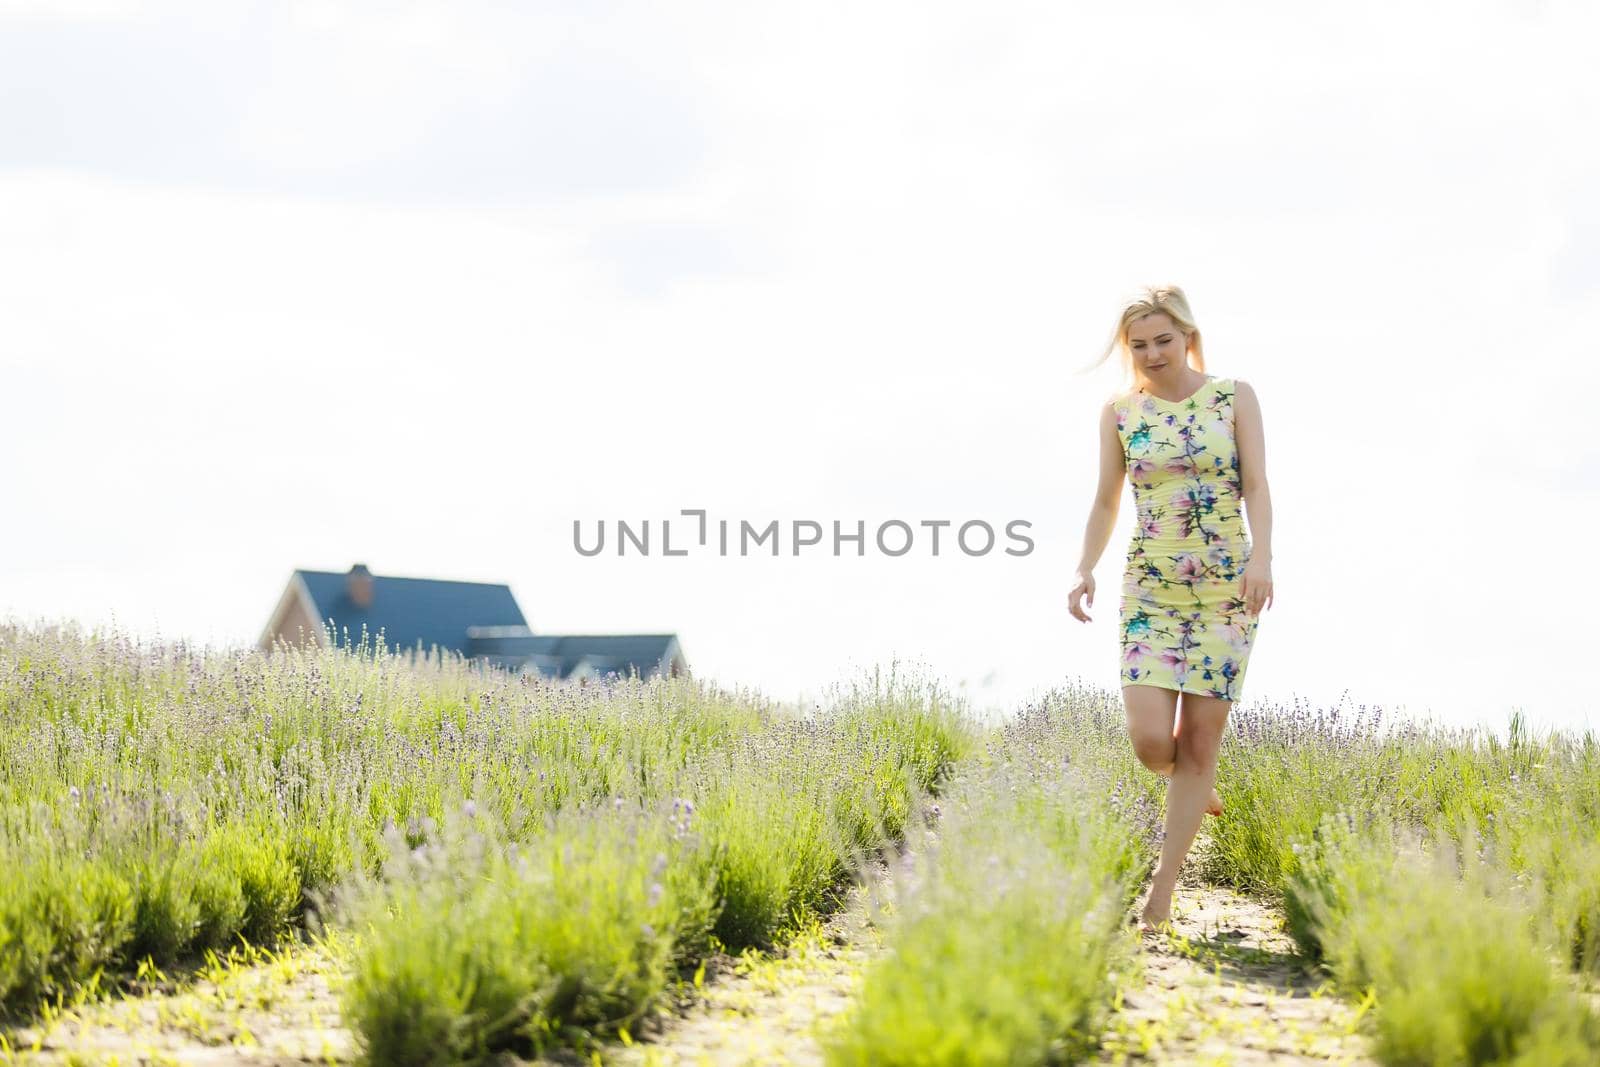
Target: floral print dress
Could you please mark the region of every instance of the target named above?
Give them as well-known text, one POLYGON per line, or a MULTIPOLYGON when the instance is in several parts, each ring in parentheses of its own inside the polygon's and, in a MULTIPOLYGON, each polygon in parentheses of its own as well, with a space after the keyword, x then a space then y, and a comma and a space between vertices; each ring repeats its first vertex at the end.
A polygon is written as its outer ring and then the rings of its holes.
POLYGON ((1114 401, 1117 426, 1136 507, 1136 526, 1127 555, 1121 598, 1121 685, 1147 685, 1238 701, 1259 618, 1246 611, 1241 576, 1252 551, 1245 527, 1234 418, 1234 380, 1211 377, 1189 398, 1175 403, 1138 390, 1114 401))

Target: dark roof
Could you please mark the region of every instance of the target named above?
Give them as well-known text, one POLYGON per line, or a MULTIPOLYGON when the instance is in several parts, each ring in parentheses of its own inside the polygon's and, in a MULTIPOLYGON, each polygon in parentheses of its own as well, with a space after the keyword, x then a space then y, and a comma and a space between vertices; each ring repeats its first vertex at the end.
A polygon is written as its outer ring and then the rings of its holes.
POLYGON ((647 678, 660 669, 676 641, 676 634, 607 635, 552 635, 495 633, 484 627, 473 627, 469 638, 470 656, 483 656, 493 663, 513 669, 536 670, 549 677, 566 678, 586 662, 601 676, 613 671, 625 677, 633 670, 642 678, 647 678))
POLYGON ((375 645, 381 632, 386 647, 396 651, 440 649, 516 671, 533 671, 563 680, 587 665, 602 677, 611 671, 625 677, 633 670, 643 679, 659 672, 665 659, 676 650, 676 634, 541 635, 531 632, 508 586, 499 584, 378 576, 359 563, 350 572, 294 571, 312 599, 312 608, 321 623, 333 622, 337 643, 359 643, 364 626, 370 643, 375 645), (350 598, 351 580, 371 582, 369 603, 364 607, 350 598))
POLYGON ((425 653, 434 646, 470 656, 468 627, 487 626, 512 626, 526 629, 526 621, 507 585, 372 575, 371 604, 365 608, 351 601, 347 593, 347 573, 297 570, 311 597, 319 621, 325 625, 331 616, 340 645, 347 630, 351 644, 359 641, 363 625, 374 644, 381 628, 386 645, 400 652, 420 646, 425 653))

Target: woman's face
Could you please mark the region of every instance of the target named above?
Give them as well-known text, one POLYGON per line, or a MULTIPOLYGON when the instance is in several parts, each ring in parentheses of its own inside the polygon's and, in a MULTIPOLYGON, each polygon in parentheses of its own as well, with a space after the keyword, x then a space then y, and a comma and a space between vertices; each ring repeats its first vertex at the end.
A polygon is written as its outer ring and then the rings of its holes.
POLYGON ((1181 376, 1187 366, 1187 339, 1182 330, 1178 329, 1165 312, 1155 312, 1134 321, 1128 327, 1128 341, 1135 367, 1142 375, 1159 381, 1170 377, 1175 380, 1181 376))

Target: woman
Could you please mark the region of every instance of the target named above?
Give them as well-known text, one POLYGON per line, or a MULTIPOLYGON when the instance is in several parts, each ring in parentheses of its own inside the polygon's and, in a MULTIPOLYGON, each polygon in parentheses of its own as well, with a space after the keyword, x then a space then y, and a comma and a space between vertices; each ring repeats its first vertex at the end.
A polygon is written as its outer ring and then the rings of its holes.
POLYGON ((1125 306, 1102 361, 1120 347, 1131 388, 1110 400, 1101 412, 1101 475, 1068 608, 1073 617, 1088 623, 1080 598, 1094 605, 1093 571, 1115 525, 1124 477, 1133 487, 1137 515, 1124 571, 1120 606, 1122 691, 1131 742, 1141 763, 1170 779, 1162 854, 1141 914, 1140 931, 1147 933, 1168 922, 1176 878, 1206 812, 1220 816, 1223 808, 1214 786, 1219 743, 1232 702, 1239 700, 1260 611, 1272 601, 1270 497, 1265 472, 1262 418, 1254 390, 1243 380, 1206 375, 1200 332, 1180 287, 1149 288, 1125 306))

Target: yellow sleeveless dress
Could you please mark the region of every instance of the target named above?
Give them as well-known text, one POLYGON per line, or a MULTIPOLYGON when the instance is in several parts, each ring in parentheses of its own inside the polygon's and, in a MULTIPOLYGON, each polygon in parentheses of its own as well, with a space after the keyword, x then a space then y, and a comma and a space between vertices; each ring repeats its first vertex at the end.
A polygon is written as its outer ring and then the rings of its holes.
POLYGON ((1241 576, 1252 551, 1245 525, 1234 425, 1234 380, 1210 376, 1191 397, 1174 403, 1139 390, 1114 400, 1117 427, 1136 506, 1136 526, 1127 554, 1120 605, 1121 685, 1149 685, 1235 701, 1239 700, 1259 617, 1246 612, 1241 576))

